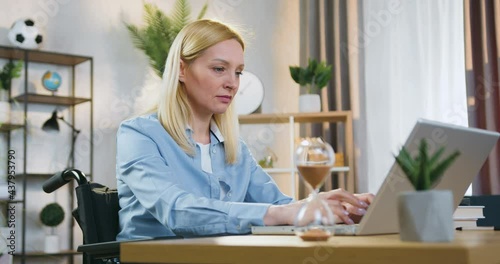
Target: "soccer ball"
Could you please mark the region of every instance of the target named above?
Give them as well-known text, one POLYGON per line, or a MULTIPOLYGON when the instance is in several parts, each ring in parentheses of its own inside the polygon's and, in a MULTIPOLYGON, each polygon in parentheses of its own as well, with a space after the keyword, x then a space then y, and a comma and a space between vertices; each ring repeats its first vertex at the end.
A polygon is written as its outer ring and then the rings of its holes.
POLYGON ((37 49, 42 42, 42 35, 40 35, 38 30, 35 26, 34 21, 30 19, 20 19, 13 23, 8 33, 8 38, 11 43, 17 47, 28 49, 37 49))

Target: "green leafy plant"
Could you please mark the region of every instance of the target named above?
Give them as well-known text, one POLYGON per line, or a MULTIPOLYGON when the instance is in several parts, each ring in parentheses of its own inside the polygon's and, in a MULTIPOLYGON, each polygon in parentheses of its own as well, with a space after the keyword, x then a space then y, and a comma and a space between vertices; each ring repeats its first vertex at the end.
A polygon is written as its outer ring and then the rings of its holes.
POLYGON ((64 219, 65 215, 65 213, 62 207, 57 203, 50 203, 44 207, 40 213, 40 221, 45 225, 49 227, 55 227, 62 223, 64 219))
POLYGON ((413 158, 405 147, 402 148, 398 156, 395 157, 397 163, 401 168, 411 183, 417 191, 423 191, 431 189, 431 188, 460 154, 460 152, 456 151, 440 161, 440 158, 446 148, 442 147, 440 148, 433 154, 429 156, 427 141, 423 139, 420 141, 418 154, 413 158))
MULTIPOLYGON (((168 16, 161 11, 156 5, 148 3, 143 4, 145 12, 144 17, 145 26, 140 28, 134 25, 125 24, 133 41, 134 46, 139 49, 144 51, 149 58, 151 66, 159 77, 162 77, 167 56, 172 43, 175 38, 181 29, 190 22, 191 9, 186 0, 176 0, 172 14, 168 16)), ((208 6, 205 4, 196 19, 202 18, 205 14, 208 6)))
POLYGON ((17 78, 21 76, 21 71, 23 66, 23 62, 19 61, 16 63, 12 62, 14 61, 10 61, 6 64, 5 64, 1 72, 0 73, 0 89, 7 90, 11 89, 11 81, 13 78, 17 78))
POLYGON ((309 59, 307 66, 303 68, 298 66, 290 66, 289 68, 292 79, 298 84, 306 87, 306 94, 315 93, 327 85, 332 76, 332 66, 328 65, 324 62, 319 62, 314 59, 309 59))

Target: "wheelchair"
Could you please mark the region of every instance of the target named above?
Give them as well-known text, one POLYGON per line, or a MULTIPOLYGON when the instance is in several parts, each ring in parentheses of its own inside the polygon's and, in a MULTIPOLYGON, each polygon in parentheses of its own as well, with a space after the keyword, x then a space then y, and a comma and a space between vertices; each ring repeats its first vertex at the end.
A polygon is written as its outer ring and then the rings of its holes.
POLYGON ((83 235, 83 245, 78 246, 77 251, 83 253, 83 264, 106 264, 119 263, 120 247, 120 242, 115 240, 119 230, 118 213, 119 209, 118 194, 116 189, 111 189, 103 185, 88 181, 84 173, 76 169, 68 169, 57 173, 43 183, 43 189, 46 193, 50 193, 56 190, 72 180, 76 180, 78 185, 75 189, 77 201, 77 208, 72 211, 73 217, 81 228, 83 235))

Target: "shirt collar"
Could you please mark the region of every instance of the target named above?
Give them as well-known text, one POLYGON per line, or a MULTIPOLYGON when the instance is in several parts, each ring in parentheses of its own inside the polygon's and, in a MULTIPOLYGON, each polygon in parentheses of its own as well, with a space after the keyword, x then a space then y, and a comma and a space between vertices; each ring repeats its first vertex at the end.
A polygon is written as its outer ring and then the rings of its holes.
MULTIPOLYGON (((224 142, 224 138, 219 129, 217 125, 213 119, 211 119, 210 127, 210 131, 213 136, 220 142, 224 142)), ((192 129, 188 123, 186 129, 187 130, 189 135, 192 135, 193 130, 192 129)))
POLYGON ((211 120, 210 129, 212 133, 219 141, 220 142, 224 142, 224 138, 219 129, 216 123, 212 118, 211 120))

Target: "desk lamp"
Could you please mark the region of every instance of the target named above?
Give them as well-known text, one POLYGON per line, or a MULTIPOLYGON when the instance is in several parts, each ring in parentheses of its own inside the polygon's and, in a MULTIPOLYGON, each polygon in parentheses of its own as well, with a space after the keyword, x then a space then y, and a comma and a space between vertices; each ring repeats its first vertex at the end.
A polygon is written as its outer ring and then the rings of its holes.
POLYGON ((60 120, 67 125, 72 129, 72 139, 71 150, 67 161, 67 165, 66 168, 70 168, 70 166, 74 161, 74 150, 75 142, 77 137, 80 132, 80 130, 76 129, 73 125, 64 120, 64 117, 58 117, 57 114, 57 109, 53 111, 52 115, 48 120, 43 123, 42 130, 43 130, 47 132, 52 132, 50 131, 58 132, 60 131, 58 122, 58 118, 60 120))

